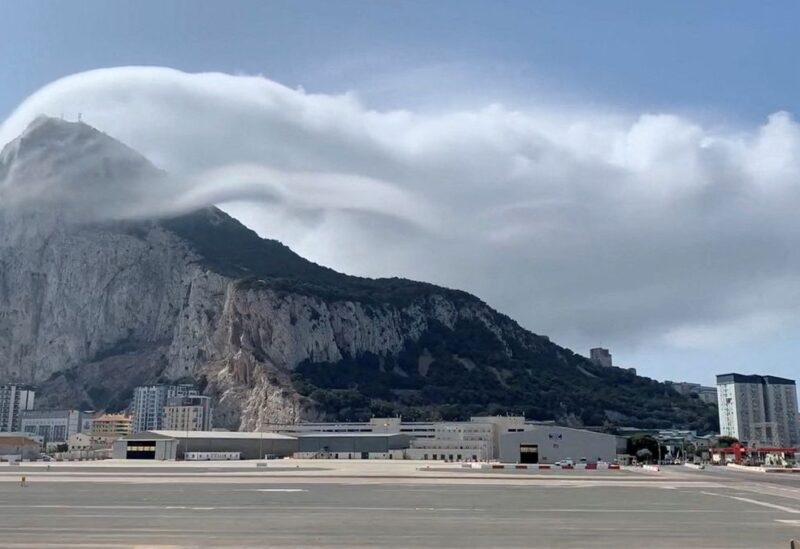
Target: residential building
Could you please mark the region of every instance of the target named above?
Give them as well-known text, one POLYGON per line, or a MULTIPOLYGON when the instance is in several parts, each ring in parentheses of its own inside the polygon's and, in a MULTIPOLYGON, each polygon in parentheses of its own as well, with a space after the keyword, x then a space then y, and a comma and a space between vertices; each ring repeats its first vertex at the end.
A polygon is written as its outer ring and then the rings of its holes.
POLYGON ((142 386, 135 388, 132 404, 133 426, 133 432, 138 432, 152 430, 159 430, 163 428, 164 408, 169 398, 192 396, 199 394, 196 388, 188 383, 179 385, 162 385, 142 386))
POLYGON ((164 417, 163 422, 164 430, 187 431, 211 431, 212 413, 210 402, 210 397, 197 395, 168 398, 164 410, 164 417))
POLYGON ((612 355, 608 349, 598 347, 590 349, 590 360, 594 363, 600 366, 607 367, 613 367, 612 355))
POLYGON ((132 420, 130 416, 119 414, 104 414, 93 419, 91 435, 93 444, 98 445, 107 445, 120 438, 130 435, 132 431, 132 420))
POLYGON ((35 392, 33 388, 27 386, 9 384, 11 385, 0 385, 0 432, 15 432, 20 431, 20 425, 21 413, 28 410, 32 410, 34 405, 35 392))
POLYGON ((751 447, 796 447, 800 442, 797 417, 798 413, 796 386, 795 381, 773 376, 730 374, 717 375, 717 383, 720 431, 722 435, 735 437, 744 444, 751 447))
POLYGON ((45 444, 52 443, 65 443, 71 435, 81 432, 84 426, 84 416, 90 415, 76 410, 28 410, 21 413, 20 431, 41 436, 45 444))

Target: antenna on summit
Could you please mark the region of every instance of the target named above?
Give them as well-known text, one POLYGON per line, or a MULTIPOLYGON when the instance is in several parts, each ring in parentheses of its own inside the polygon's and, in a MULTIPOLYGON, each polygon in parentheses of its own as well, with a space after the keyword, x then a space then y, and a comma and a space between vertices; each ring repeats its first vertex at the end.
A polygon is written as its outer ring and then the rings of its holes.
POLYGON ((79 112, 77 117, 77 121, 80 122, 82 121, 82 113, 79 112))

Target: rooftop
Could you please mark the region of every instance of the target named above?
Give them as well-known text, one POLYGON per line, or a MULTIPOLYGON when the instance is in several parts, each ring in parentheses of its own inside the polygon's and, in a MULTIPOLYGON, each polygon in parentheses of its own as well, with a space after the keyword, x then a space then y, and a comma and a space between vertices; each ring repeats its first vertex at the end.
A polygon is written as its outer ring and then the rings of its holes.
POLYGON ((143 440, 151 438, 155 435, 160 438, 189 439, 236 439, 273 440, 291 440, 296 437, 270 432, 249 432, 227 431, 193 431, 171 430, 155 430, 153 431, 145 431, 137 433, 125 438, 129 440, 143 440))
POLYGON ((409 436, 405 433, 374 433, 352 432, 337 432, 333 433, 329 432, 305 432, 305 433, 296 433, 296 438, 344 438, 342 437, 351 438, 379 438, 409 436))

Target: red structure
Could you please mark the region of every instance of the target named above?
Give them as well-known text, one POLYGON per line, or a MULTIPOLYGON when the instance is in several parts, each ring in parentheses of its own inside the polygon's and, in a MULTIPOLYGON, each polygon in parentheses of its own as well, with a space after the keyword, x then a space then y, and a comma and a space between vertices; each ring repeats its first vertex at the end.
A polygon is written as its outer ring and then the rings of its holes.
POLYGON ((737 442, 730 447, 724 448, 713 448, 710 450, 712 454, 718 454, 723 455, 732 454, 734 457, 734 463, 741 464, 744 462, 754 463, 764 463, 767 454, 782 454, 787 458, 793 457, 797 449, 793 448, 786 448, 768 447, 748 448, 737 442))

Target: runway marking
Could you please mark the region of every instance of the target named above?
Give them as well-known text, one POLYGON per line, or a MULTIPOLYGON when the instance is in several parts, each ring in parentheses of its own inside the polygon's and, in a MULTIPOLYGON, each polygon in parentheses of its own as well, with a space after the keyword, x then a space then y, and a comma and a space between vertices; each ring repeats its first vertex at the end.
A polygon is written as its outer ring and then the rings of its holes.
POLYGON ((309 490, 294 488, 267 488, 263 489, 246 490, 246 491, 269 492, 280 492, 289 493, 302 492, 306 492, 309 490))
POLYGON ((775 519, 775 522, 777 522, 790 525, 799 526, 800 526, 800 520, 788 519, 775 519))
MULTIPOLYGON (((211 508, 204 508, 185 506, 112 506, 56 505, 21 505, 1 506, 16 509, 62 509, 115 510, 195 510, 242 511, 273 511, 277 510, 298 511, 336 511, 340 510, 353 511, 430 512, 461 512, 468 513, 489 511, 485 508, 419 507, 368 507, 315 505, 301 506, 287 506, 276 503, 275 505, 229 506, 219 506, 211 508)), ((611 513, 640 514, 658 514, 671 513, 675 514, 698 513, 729 513, 727 510, 693 508, 671 509, 637 509, 615 508, 551 508, 519 508, 514 510, 523 513, 539 514, 548 513, 611 513)), ((137 515, 110 515, 126 517, 137 518, 137 515)), ((0 526, 0 530, 8 527, 0 526)), ((60 513, 58 516, 67 516, 60 513)))
POLYGON ((794 514, 800 514, 800 510, 780 505, 738 496, 720 494, 703 491, 700 493, 707 495, 718 497, 723 497, 761 506, 775 509, 794 514))

